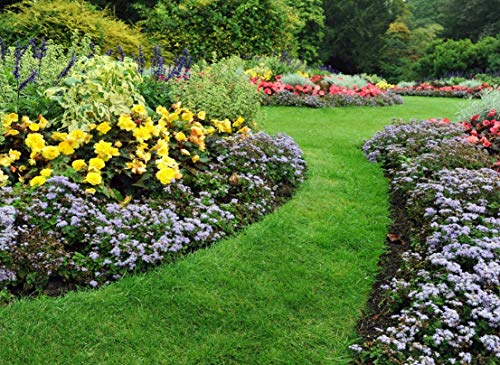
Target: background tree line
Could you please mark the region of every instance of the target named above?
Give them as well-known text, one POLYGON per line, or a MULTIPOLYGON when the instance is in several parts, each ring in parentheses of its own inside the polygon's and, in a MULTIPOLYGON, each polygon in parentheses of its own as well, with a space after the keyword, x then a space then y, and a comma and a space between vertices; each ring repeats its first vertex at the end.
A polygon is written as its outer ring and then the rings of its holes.
POLYGON ((286 52, 309 63, 326 64, 339 71, 347 73, 363 72, 380 74, 392 81, 446 76, 451 73, 500 72, 500 0, 146 0, 138 1, 116 0, 25 0, 19 1, 3 0, 0 5, 0 34, 5 40, 26 39, 35 35, 42 35, 63 41, 74 27, 91 34, 98 44, 105 47, 108 32, 120 32, 111 19, 116 18, 130 27, 130 34, 139 42, 159 44, 168 52, 180 54, 185 47, 195 59, 227 56, 233 54, 245 56, 286 52), (94 21, 105 19, 96 26, 77 18, 58 22, 54 14, 75 2, 87 7, 95 14, 94 21), (38 17, 38 22, 33 22, 33 16, 38 17))

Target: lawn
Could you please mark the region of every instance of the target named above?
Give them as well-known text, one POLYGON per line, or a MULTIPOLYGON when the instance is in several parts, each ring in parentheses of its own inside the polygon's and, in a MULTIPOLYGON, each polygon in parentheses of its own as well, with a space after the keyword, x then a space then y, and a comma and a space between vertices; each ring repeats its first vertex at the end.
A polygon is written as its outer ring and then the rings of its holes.
POLYGON ((419 97, 406 97, 404 105, 380 108, 315 109, 275 107, 266 109, 268 115, 265 130, 272 133, 283 132, 291 135, 303 149, 309 166, 309 177, 290 202, 273 214, 231 238, 146 274, 127 277, 101 290, 74 292, 60 298, 41 298, 19 301, 0 309, 0 364, 344 364, 349 362, 348 346, 356 339, 354 327, 367 299, 377 268, 378 257, 383 251, 388 218, 387 183, 380 168, 364 159, 359 148, 363 141, 395 117, 411 118, 452 117, 463 100, 419 97))

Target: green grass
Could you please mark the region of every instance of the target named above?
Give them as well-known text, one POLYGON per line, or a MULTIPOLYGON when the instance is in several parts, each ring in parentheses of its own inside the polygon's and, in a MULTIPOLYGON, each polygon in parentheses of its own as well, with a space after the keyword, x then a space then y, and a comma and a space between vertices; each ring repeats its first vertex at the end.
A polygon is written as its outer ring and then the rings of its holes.
POLYGON ((264 128, 271 133, 282 131, 291 135, 302 147, 309 165, 309 177, 291 201, 276 212, 231 238, 146 274, 126 278, 102 290, 75 292, 61 298, 42 298, 19 301, 0 309, 0 364, 346 364, 349 359, 348 345, 355 339, 354 327, 366 301, 377 269, 377 260, 383 249, 387 223, 387 184, 380 169, 364 159, 359 148, 363 140, 382 128, 393 117, 453 117, 459 103, 456 99, 406 98, 406 105, 382 108, 305 109, 287 108, 267 108, 268 120, 264 128))

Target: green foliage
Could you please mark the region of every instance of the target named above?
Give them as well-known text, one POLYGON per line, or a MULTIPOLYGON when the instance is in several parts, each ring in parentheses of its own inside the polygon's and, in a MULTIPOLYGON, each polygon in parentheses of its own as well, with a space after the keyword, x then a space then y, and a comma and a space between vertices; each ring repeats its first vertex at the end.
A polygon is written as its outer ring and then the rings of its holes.
POLYGON ((469 73, 477 70, 481 70, 491 72, 497 72, 500 68, 500 35, 495 38, 491 37, 486 37, 474 44, 470 39, 452 40, 448 40, 444 42, 437 41, 428 48, 425 55, 419 62, 419 71, 421 75, 440 77, 455 72, 469 73))
POLYGON ((298 85, 308 85, 313 86, 315 85, 312 81, 305 77, 296 73, 290 73, 282 76, 282 79, 281 79, 284 84, 288 84, 293 86, 298 85))
POLYGON ((348 75, 340 73, 338 74, 333 74, 324 78, 323 81, 330 85, 335 85, 351 89, 355 86, 360 88, 368 84, 368 81, 359 75, 348 75))
POLYGON ((172 83, 166 82, 163 80, 159 79, 155 76, 148 76, 143 79, 139 86, 140 93, 144 98, 146 104, 150 109, 155 110, 157 106, 161 105, 162 106, 168 107, 174 102, 172 90, 172 83))
POLYGON ((127 55, 136 54, 139 45, 147 46, 147 39, 136 27, 132 27, 114 18, 108 10, 99 10, 82 0, 58 0, 36 1, 24 0, 18 4, 14 4, 0 15, 0 32, 4 38, 13 43, 18 40, 28 40, 34 37, 44 37, 48 39, 53 39, 55 43, 67 46, 71 45, 71 37, 75 30, 89 36, 93 42, 104 50, 113 49, 120 45, 127 55))
POLYGON ((322 4, 322 0, 286 0, 287 4, 296 10, 298 22, 296 24, 297 29, 295 33, 298 43, 298 54, 301 59, 308 62, 314 62, 319 61, 319 49, 323 40, 325 27, 324 23, 325 17, 322 4))
POLYGON ((260 95, 253 84, 248 81, 248 76, 244 73, 242 65, 242 60, 237 57, 232 57, 220 61, 207 67, 194 66, 191 70, 191 74, 188 81, 174 82, 173 92, 176 99, 181 101, 183 106, 194 111, 205 111, 208 119, 223 119, 228 118, 232 121, 242 116, 248 124, 256 120, 260 105, 260 95))
POLYGON ((123 113, 130 113, 132 106, 139 103, 144 105, 144 99, 137 88, 142 81, 142 77, 138 72, 136 63, 127 58, 122 62, 113 60, 108 56, 97 56, 90 59, 85 58, 79 61, 67 78, 63 80, 63 85, 46 90, 45 94, 52 100, 57 102, 64 110, 63 114, 56 117, 56 121, 60 126, 71 130, 77 128, 87 129, 88 124, 109 121, 123 113))
POLYGON ((289 49, 293 52, 298 48, 294 37, 296 17, 292 8, 286 5, 285 0, 253 0, 247 1, 237 0, 233 1, 215 0, 178 0, 174 1, 160 0, 153 10, 148 10, 144 15, 148 18, 140 23, 148 35, 167 49, 175 53, 180 53, 184 48, 188 48, 192 56, 196 59, 208 59, 216 52, 217 57, 225 57, 233 55, 269 54, 289 49))

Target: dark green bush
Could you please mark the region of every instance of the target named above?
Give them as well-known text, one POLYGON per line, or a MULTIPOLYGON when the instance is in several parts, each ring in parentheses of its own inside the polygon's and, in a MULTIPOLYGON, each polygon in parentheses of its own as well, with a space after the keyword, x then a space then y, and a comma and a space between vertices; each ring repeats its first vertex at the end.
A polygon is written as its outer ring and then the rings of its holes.
POLYGON ((480 39, 476 44, 468 39, 440 41, 433 44, 427 49, 425 54, 419 62, 419 70, 422 77, 442 77, 452 73, 458 73, 468 74, 480 72, 486 72, 493 73, 500 70, 500 35, 495 38, 491 37, 487 37, 480 39))
POLYGON ((176 0, 172 1, 160 0, 153 10, 148 10, 144 15, 148 18, 140 23, 146 32, 156 43, 160 43, 165 49, 180 54, 184 48, 189 49, 191 55, 196 59, 203 59, 212 58, 214 52, 219 57, 226 57, 234 54, 239 55, 268 54, 289 49, 295 51, 297 47, 294 32, 296 20, 295 13, 283 0, 251 0, 247 1, 239 0, 228 1, 222 0, 176 0))

